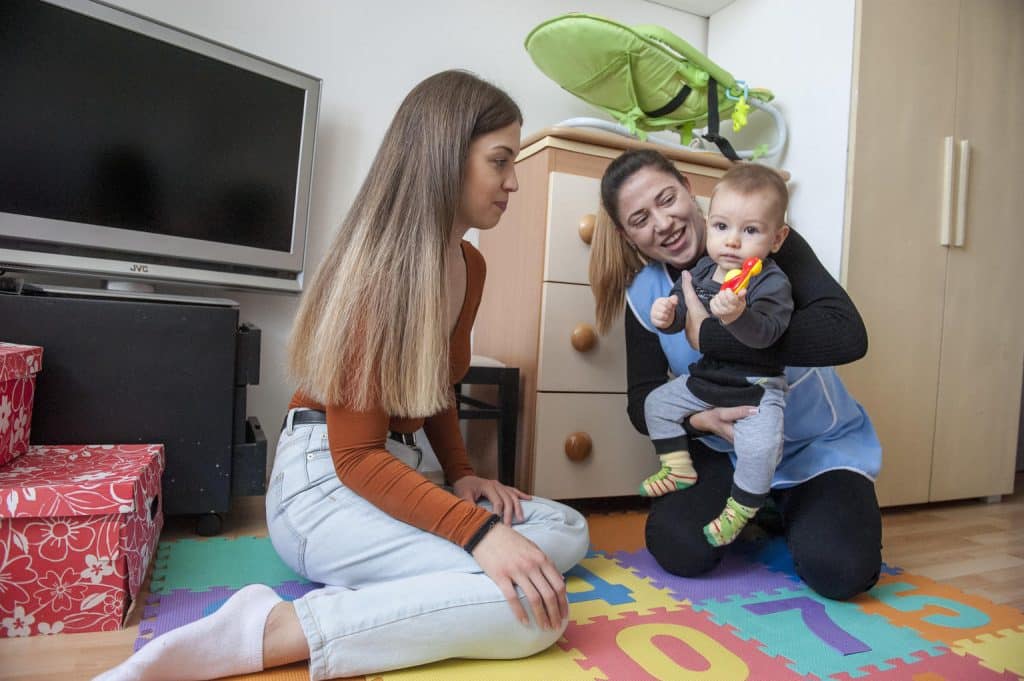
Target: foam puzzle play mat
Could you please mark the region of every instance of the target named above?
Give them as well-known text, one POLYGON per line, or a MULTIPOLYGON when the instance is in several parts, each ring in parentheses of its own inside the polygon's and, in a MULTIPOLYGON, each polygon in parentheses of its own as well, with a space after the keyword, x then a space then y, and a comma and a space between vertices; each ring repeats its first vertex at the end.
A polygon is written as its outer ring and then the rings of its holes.
MULTIPOLYGON (((561 642, 529 659, 508 661, 452 660, 366 677, 370 681, 625 681, 660 680, 756 681, 877 679, 887 681, 1010 681, 1024 678, 1024 613, 886 565, 877 587, 849 602, 834 602, 817 595, 797 578, 783 539, 767 538, 737 544, 714 571, 700 579, 684 579, 664 573, 647 551, 593 551, 568 574, 570 624, 561 642)), ((160 544, 136 649, 164 633, 215 611, 229 596, 247 583, 260 582, 272 586, 283 598, 294 599, 317 587, 282 565, 266 537, 187 539, 160 544)), ((304 663, 236 679, 308 679, 304 663)))

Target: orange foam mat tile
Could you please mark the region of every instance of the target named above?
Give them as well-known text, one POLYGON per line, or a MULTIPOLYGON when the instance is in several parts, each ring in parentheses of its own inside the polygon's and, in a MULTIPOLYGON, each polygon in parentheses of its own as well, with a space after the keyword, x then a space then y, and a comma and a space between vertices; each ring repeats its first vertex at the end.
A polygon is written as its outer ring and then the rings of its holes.
POLYGON ((632 552, 645 548, 645 527, 647 516, 647 511, 627 511, 623 512, 588 514, 587 518, 591 539, 591 545, 594 550, 609 553, 621 551, 632 552))

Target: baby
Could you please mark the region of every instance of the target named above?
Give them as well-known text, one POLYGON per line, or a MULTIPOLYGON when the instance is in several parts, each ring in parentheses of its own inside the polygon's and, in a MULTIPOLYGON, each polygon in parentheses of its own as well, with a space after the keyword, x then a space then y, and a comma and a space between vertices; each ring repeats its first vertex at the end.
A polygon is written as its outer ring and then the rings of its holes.
MULTIPOLYGON (((698 479, 689 454, 687 436, 682 424, 686 417, 712 407, 757 406, 757 413, 735 422, 734 435, 737 461, 731 493, 721 514, 703 528, 710 544, 720 546, 731 543, 766 500, 783 445, 783 414, 787 385, 782 366, 768 365, 752 356, 749 362, 726 361, 708 353, 690 367, 690 376, 680 376, 651 392, 645 403, 646 424, 663 468, 642 482, 640 492, 646 496, 658 496, 693 485, 698 479)), ((690 271, 693 287, 706 308, 739 342, 751 348, 765 348, 774 344, 787 329, 793 308, 789 279, 768 256, 778 251, 790 231, 784 221, 789 197, 784 181, 773 169, 755 164, 741 164, 730 169, 720 180, 712 195, 707 223, 706 254, 690 271), (741 268, 750 257, 762 260, 762 270, 738 293, 722 286, 728 271, 741 268)), ((649 315, 654 326, 668 334, 684 330, 686 310, 680 276, 669 297, 656 299, 649 315)))

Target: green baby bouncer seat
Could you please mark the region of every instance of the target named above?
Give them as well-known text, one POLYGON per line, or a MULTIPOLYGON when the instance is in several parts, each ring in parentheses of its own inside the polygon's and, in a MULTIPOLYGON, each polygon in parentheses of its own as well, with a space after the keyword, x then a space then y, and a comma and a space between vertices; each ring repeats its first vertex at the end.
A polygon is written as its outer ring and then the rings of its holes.
POLYGON ((651 25, 626 26, 602 17, 580 13, 572 13, 545 21, 531 31, 525 41, 526 49, 539 69, 566 90, 610 114, 618 123, 590 117, 573 118, 558 124, 564 126, 597 128, 642 139, 650 132, 673 131, 679 133, 680 145, 652 137, 650 141, 686 148, 702 145, 701 138, 712 143, 726 156, 733 160, 765 157, 778 158, 785 146, 787 132, 783 116, 770 102, 774 96, 769 90, 750 88, 685 41, 663 27, 651 25), (720 132, 722 117, 729 116, 734 132, 745 126, 751 107, 771 115, 777 131, 775 144, 751 150, 734 150, 731 144, 720 132), (694 130, 706 127, 706 132, 694 138, 694 130))

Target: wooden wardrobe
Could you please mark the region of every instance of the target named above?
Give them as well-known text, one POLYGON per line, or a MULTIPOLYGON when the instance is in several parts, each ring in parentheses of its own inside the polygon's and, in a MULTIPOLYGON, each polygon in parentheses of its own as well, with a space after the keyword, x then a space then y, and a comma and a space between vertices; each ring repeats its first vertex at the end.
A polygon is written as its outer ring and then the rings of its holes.
POLYGON ((1024 139, 1019 120, 1024 108, 1024 1, 1010 0, 860 0, 857 14, 844 280, 867 325, 871 344, 867 358, 840 371, 844 380, 874 421, 885 452, 878 490, 883 506, 972 497, 995 497, 1013 491, 1024 356, 1024 306, 1020 303, 1024 254, 1024 139))

